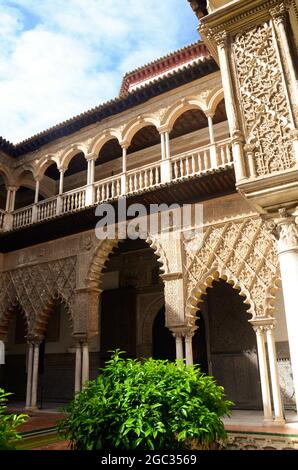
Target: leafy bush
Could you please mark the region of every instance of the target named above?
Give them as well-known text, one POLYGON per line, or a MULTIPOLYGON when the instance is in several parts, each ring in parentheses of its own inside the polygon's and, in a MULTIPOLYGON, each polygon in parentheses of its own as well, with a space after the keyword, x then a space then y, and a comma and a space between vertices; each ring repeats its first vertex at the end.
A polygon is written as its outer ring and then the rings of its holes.
POLYGON ((186 366, 182 361, 176 364, 168 361, 148 359, 142 361, 122 358, 120 350, 116 350, 96 380, 88 382, 84 390, 78 394, 65 410, 70 414, 60 423, 60 432, 71 441, 73 449, 82 450, 107 449, 128 449, 157 450, 194 448, 194 444, 206 448, 216 441, 226 436, 223 424, 220 417, 228 414, 232 402, 224 400, 224 389, 215 383, 214 379, 200 372, 198 366, 186 366))
POLYGON ((16 431, 16 428, 27 420, 27 415, 23 414, 7 414, 7 406, 5 405, 8 396, 12 395, 11 393, 7 393, 0 387, 0 450, 11 450, 15 449, 15 441, 22 438, 16 431))

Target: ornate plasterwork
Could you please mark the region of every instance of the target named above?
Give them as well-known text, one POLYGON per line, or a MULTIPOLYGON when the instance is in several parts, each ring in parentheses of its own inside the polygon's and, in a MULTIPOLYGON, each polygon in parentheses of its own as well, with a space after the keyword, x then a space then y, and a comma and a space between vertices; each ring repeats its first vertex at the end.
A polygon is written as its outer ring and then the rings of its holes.
POLYGON ((279 218, 274 222, 269 222, 268 226, 276 240, 277 240, 278 252, 281 253, 289 250, 298 249, 298 217, 294 217, 287 213, 286 209, 283 208, 279 210, 279 218))
POLYGON ((286 96, 276 50, 274 45, 273 30, 270 23, 266 22, 236 35, 233 46, 233 53, 238 81, 243 113, 247 136, 247 144, 253 145, 256 170, 257 175, 260 176, 288 169, 294 166, 295 162, 292 145, 290 118, 286 96))
POLYGON ((0 331, 2 326, 6 327, 11 306, 16 305, 20 305, 26 316, 29 334, 34 334, 39 326, 40 319, 46 314, 54 298, 59 298, 65 305, 68 311, 71 312, 71 306, 76 283, 76 257, 70 257, 54 261, 21 267, 13 270, 0 273, 0 331))
POLYGON ((185 273, 187 293, 186 316, 189 324, 194 324, 199 306, 198 302, 202 301, 201 297, 216 279, 222 278, 239 290, 239 294, 245 297, 244 302, 250 305, 248 311, 253 317, 264 317, 271 316, 274 309, 273 304, 278 281, 278 260, 274 240, 261 218, 247 218, 241 221, 227 222, 219 226, 208 227, 205 232, 202 245, 197 252, 188 249, 187 244, 184 245, 185 253, 185 273))

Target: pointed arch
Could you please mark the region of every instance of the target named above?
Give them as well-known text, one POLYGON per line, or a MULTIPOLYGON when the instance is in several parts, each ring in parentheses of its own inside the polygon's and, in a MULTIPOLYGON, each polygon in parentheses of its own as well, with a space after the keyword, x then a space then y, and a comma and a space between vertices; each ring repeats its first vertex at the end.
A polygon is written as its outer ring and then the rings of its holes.
POLYGON ((48 325, 49 319, 53 312, 55 307, 59 303, 64 306, 66 312, 67 312, 69 320, 71 325, 71 329, 73 329, 73 316, 71 308, 69 303, 60 291, 56 291, 53 295, 49 296, 47 300, 44 305, 43 309, 35 319, 34 328, 34 335, 40 337, 44 337, 46 330, 48 325))
POLYGON ((35 170, 36 177, 39 179, 42 179, 45 173, 50 166, 54 164, 57 166, 57 163, 53 154, 48 154, 39 162, 35 170))
POLYGON ((186 319, 189 326, 195 326, 197 312, 200 308, 199 304, 204 301, 202 297, 206 294, 207 288, 212 287, 214 281, 223 280, 232 286, 236 290, 240 296, 244 297, 243 303, 249 305, 249 309, 246 311, 254 317, 255 315, 255 306, 250 294, 243 284, 231 273, 226 269, 217 267, 209 270, 196 284, 190 293, 190 294, 186 303, 186 319))
POLYGON ((6 339, 9 328, 12 318, 12 317, 15 312, 19 312, 23 318, 27 332, 27 334, 30 333, 30 328, 29 319, 27 315, 20 302, 18 300, 16 295, 12 300, 7 301, 6 305, 2 309, 2 314, 0 318, 0 339, 4 341, 6 339))
MULTIPOLYGON (((88 271, 86 282, 88 288, 93 288, 97 289, 101 287, 103 272, 102 272, 106 262, 112 253, 124 239, 107 239, 101 241, 99 245, 96 249, 88 271)), ((160 270, 161 274, 169 273, 168 262, 165 253, 159 241, 153 237, 148 234, 146 242, 153 250, 158 259, 158 261, 160 264, 160 270)))

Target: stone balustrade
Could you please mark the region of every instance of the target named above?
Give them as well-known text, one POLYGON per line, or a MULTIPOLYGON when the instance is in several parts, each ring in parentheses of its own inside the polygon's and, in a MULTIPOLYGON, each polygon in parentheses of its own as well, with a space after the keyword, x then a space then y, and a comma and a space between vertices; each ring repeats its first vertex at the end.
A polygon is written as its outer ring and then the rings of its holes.
POLYGON ((96 182, 35 203, 29 206, 15 210, 11 214, 0 209, 0 231, 6 231, 13 230, 28 226, 34 223, 51 219, 58 215, 70 213, 81 210, 89 206, 116 199, 121 196, 152 189, 157 187, 164 183, 169 183, 205 174, 215 169, 224 169, 233 165, 230 138, 225 140, 173 156, 169 159, 157 161, 96 182), (9 223, 5 224, 5 216, 9 216, 9 223))

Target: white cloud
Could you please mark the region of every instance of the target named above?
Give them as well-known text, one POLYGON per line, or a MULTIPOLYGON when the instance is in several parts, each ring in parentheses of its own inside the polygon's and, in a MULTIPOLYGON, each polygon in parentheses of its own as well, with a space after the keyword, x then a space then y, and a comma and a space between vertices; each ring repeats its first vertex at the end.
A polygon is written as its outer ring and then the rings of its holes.
POLYGON ((93 0, 25 0, 0 0, 1 13, 0 18, 0 101, 1 105, 0 122, 0 135, 15 143, 117 95, 123 74, 176 48, 197 39, 195 28, 196 21, 186 0, 93 0))

